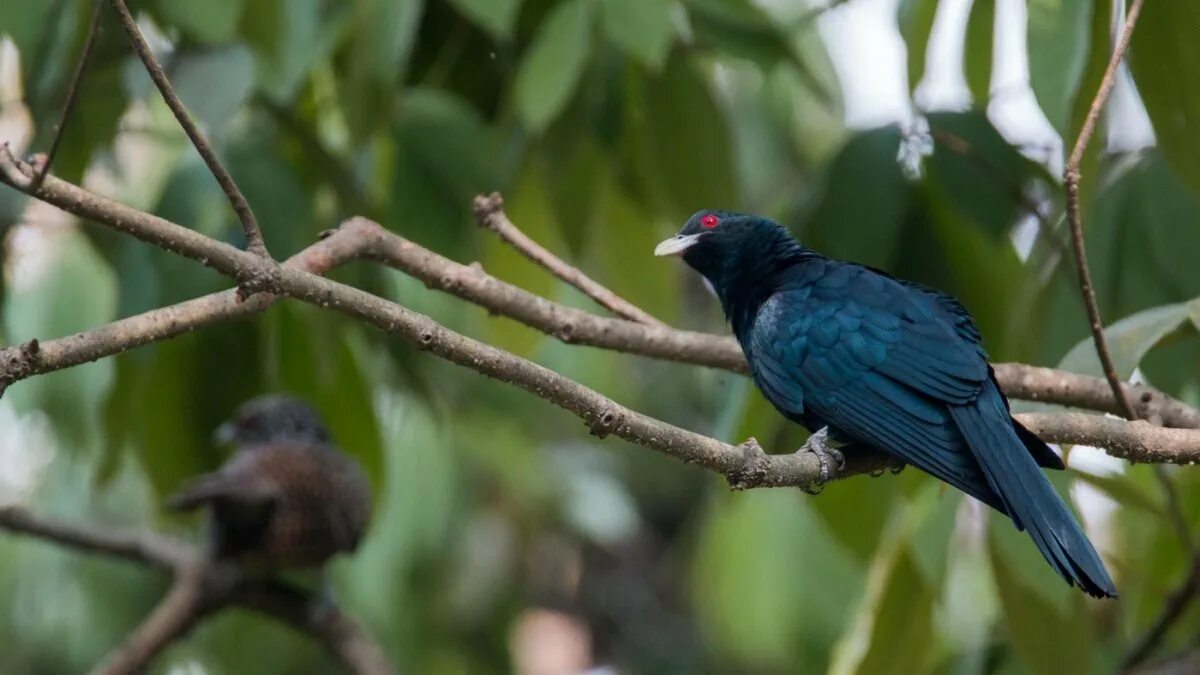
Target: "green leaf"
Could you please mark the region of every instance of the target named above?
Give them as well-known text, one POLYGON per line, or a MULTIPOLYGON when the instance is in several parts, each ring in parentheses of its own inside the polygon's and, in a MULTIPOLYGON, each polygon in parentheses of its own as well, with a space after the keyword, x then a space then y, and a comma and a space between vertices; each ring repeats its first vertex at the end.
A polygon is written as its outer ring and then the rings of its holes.
MULTIPOLYGON (((61 337, 102 325, 114 319, 117 301, 117 276, 78 227, 57 222, 52 225, 24 224, 9 234, 5 272, 8 276, 3 302, 4 336, 14 342, 61 337)), ((99 361, 21 381, 13 385, 6 396, 18 411, 42 410, 59 423, 59 430, 66 432, 69 444, 87 449, 97 439, 103 399, 112 383, 113 365, 111 361, 99 361)))
POLYGON ((964 72, 975 108, 984 109, 989 99, 993 52, 995 17, 995 0, 972 0, 964 41, 964 72))
POLYGON ((484 119, 464 101, 449 91, 430 88, 415 88, 410 90, 399 107, 397 127, 408 147, 424 164, 434 180, 443 186, 443 192, 448 196, 465 204, 476 194, 495 188, 497 179, 493 164, 489 159, 494 156, 484 119))
POLYGON ((1166 517, 1164 508, 1162 504, 1134 481, 1124 474, 1103 475, 1095 474, 1080 470, 1073 473, 1074 477, 1094 487, 1103 492, 1123 506, 1132 506, 1143 510, 1158 517, 1166 517))
POLYGON ((390 118, 397 82, 402 81, 416 38, 425 0, 365 0, 354 5, 353 13, 345 30, 341 34, 343 39, 338 55, 342 62, 338 87, 341 92, 339 99, 352 137, 356 142, 363 142, 390 118))
POLYGON ((972 110, 964 113, 948 112, 930 113, 927 118, 934 143, 934 154, 927 164, 928 172, 927 182, 945 190, 945 195, 957 211, 995 237, 1004 236, 1019 217, 1028 213, 1024 195, 1030 181, 1036 176, 1048 177, 1040 167, 1024 156, 1005 139, 991 123, 984 112, 972 110))
POLYGON ((815 189, 810 213, 802 217, 801 236, 806 244, 830 256, 848 259, 882 268, 889 268, 893 264, 906 215, 912 203, 911 188, 896 160, 902 139, 901 131, 894 124, 876 129, 862 132, 851 138, 826 167, 815 189), (872 198, 862 199, 863 186, 870 186, 872 198), (871 237, 860 236, 864 232, 871 232, 871 237))
POLYGON ((792 58, 792 54, 784 36, 771 18, 751 3, 743 0, 687 0, 688 14, 697 42, 702 46, 728 55, 751 60, 765 69, 792 58))
POLYGON ((1030 0, 1028 4, 1028 46, 1030 83, 1036 98, 1047 118, 1069 144, 1073 138, 1069 138, 1072 106, 1088 61, 1089 29, 1093 4, 1092 0, 1030 0))
POLYGON ((451 4, 464 16, 472 21, 498 41, 507 41, 511 36, 514 23, 521 5, 521 0, 451 0, 451 4))
POLYGON ((284 304, 271 310, 266 337, 266 361, 274 370, 271 389, 296 395, 313 404, 322 414, 338 444, 349 454, 357 459, 378 487, 382 471, 382 447, 379 428, 373 408, 371 383, 359 360, 349 346, 354 340, 353 332, 358 328, 333 322, 334 316, 315 307, 296 304, 284 304))
MULTIPOLYGON (((837 100, 829 81, 811 69, 807 61, 795 50, 793 37, 770 16, 749 0, 687 0, 688 15, 696 42, 702 48, 712 51, 721 56, 730 56, 751 60, 767 72, 781 62, 790 64, 805 82, 814 96, 829 107, 837 100)), ((798 31, 810 30, 812 25, 800 25, 798 31)))
POLYGON ((643 178, 652 184, 658 184, 667 200, 668 212, 672 221, 681 222, 690 214, 702 208, 735 204, 737 195, 730 132, 708 83, 690 60, 682 56, 673 56, 661 74, 648 77, 640 93, 644 101, 646 126, 639 131, 644 135, 634 140, 639 151, 650 154, 643 178))
MULTIPOLYGON (((1105 328, 1104 332, 1114 367, 1122 380, 1129 377, 1145 355, 1166 336, 1186 325, 1190 327, 1189 305, 1185 302, 1145 310, 1125 318, 1105 328)), ((1068 352, 1059 365, 1060 369, 1101 377, 1103 373, 1092 338, 1088 337, 1080 342, 1068 352)))
POLYGON ((197 121, 211 133, 217 130, 241 107, 253 89, 255 81, 255 62, 251 51, 241 44, 227 49, 212 51, 184 53, 175 61, 171 77, 176 92, 197 121))
POLYGON ((1105 317, 1120 317, 1145 308, 1186 300, 1200 295, 1200 275, 1193 274, 1194 252, 1200 248, 1200 200, 1169 167, 1157 149, 1116 157, 1103 169, 1094 203, 1085 206, 1088 251, 1097 297, 1105 317))
POLYGON ((314 67, 326 60, 345 30, 351 17, 349 5, 337 3, 327 11, 322 11, 322 0, 254 0, 244 10, 241 23, 241 34, 255 52, 258 87, 280 101, 290 101, 298 88, 314 67))
POLYGON ((514 86, 514 94, 517 110, 526 126, 535 133, 543 131, 562 111, 573 94, 581 78, 590 54, 593 6, 592 0, 569 0, 553 8, 540 26, 536 37, 524 56, 519 68, 514 86))
POLYGON ((726 671, 787 672, 791 663, 822 663, 862 589, 863 567, 832 542, 830 534, 812 514, 809 502, 790 491, 752 491, 718 495, 703 518, 692 576, 692 596, 700 624, 718 655, 744 667, 720 669, 726 671), (796 583, 799 569, 820 579, 822 583, 796 583))
POLYGON ((1066 585, 1045 562, 1031 544, 1020 548, 1009 543, 1013 537, 1027 538, 996 516, 989 540, 993 570, 1007 628, 1018 656, 1029 672, 1041 675, 1059 675, 1063 673, 1090 673, 1095 649, 1093 620, 1087 608, 1084 594, 1066 585), (1037 586, 1055 584, 1053 601, 1031 585, 1031 581, 1037 586), (1017 547, 1024 554, 1016 556, 1017 547))
POLYGON ((606 34, 611 41, 631 56, 654 70, 661 68, 671 45, 673 30, 670 20, 670 9, 667 0, 603 0, 601 7, 606 34))
POLYGON ((828 672, 832 675, 853 675, 928 672, 934 647, 933 610, 937 586, 928 584, 913 558, 908 545, 916 525, 925 518, 932 501, 924 498, 900 511, 893 511, 888 536, 877 552, 867 573, 866 590, 853 619, 837 643, 828 672))
POLYGON ((158 0, 157 5, 158 15, 166 22, 181 29, 187 36, 200 42, 227 42, 234 38, 245 0, 210 0, 206 3, 172 0, 158 0))
POLYGON ((1131 67, 1140 94, 1153 124, 1159 147, 1175 170, 1194 191, 1200 193, 1200 92, 1195 75, 1200 72, 1200 42, 1195 38, 1200 32, 1200 2, 1156 2, 1147 4, 1139 19, 1130 53, 1131 67))
POLYGON ((906 45, 908 86, 911 93, 919 85, 925 73, 928 44, 937 10, 938 4, 937 0, 904 0, 899 4, 897 17, 900 31, 906 45))

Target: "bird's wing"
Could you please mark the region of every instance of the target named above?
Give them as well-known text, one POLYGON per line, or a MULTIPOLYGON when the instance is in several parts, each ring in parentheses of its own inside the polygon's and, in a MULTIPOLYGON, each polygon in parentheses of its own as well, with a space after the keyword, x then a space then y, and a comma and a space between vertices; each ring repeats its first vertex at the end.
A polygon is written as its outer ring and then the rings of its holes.
POLYGON ((783 411, 797 416, 807 411, 852 439, 889 452, 994 506, 997 502, 946 409, 948 404, 966 403, 978 395, 988 377, 987 364, 973 346, 939 315, 934 300, 858 266, 829 267, 817 280, 785 286, 762 306, 749 339, 754 375, 767 398, 783 411))

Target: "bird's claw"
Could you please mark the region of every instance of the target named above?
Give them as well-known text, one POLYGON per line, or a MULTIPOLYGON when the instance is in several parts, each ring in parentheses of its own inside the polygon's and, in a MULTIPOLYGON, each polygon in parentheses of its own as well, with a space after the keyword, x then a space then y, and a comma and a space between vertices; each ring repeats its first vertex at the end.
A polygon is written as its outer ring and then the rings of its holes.
POLYGON ((817 456, 819 463, 818 484, 804 489, 810 494, 819 494, 827 483, 832 479, 831 462, 836 463, 836 471, 841 472, 845 467, 845 458, 842 452, 828 444, 829 429, 824 427, 811 435, 802 448, 796 452, 810 452, 817 456))

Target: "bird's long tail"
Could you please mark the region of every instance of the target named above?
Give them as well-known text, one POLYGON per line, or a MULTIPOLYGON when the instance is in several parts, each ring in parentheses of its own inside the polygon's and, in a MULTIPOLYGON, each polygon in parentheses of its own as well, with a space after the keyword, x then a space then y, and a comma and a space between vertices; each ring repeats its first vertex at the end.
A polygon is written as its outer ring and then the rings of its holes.
POLYGON ((1008 513, 1018 528, 1028 531, 1039 551, 1064 579, 1095 597, 1117 597, 1116 588, 1097 553, 1066 505, 1056 492, 1014 430, 1002 397, 994 383, 989 382, 974 403, 949 407, 954 420, 981 467, 991 488, 999 495, 1008 513))

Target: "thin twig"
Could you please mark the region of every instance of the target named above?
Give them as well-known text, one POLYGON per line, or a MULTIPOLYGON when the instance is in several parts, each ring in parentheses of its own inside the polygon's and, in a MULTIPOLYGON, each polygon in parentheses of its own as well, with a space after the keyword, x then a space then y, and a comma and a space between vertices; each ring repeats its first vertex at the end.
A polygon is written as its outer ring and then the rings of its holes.
MULTIPOLYGON (((251 207, 226 169, 221 163, 174 90, 161 65, 151 51, 124 0, 111 0, 114 7, 136 53, 168 106, 227 197, 242 224, 247 242, 247 251, 265 258, 269 256, 261 231, 251 207)), ((264 289, 255 287, 248 289, 247 295, 264 289)), ((259 280, 245 280, 249 286, 259 280)))
POLYGON ((33 515, 19 506, 0 507, 0 528, 49 540, 81 550, 120 558, 147 565, 160 570, 171 571, 195 559, 195 553, 186 546, 168 538, 137 532, 103 532, 33 515))
POLYGON ((93 4, 88 31, 82 52, 77 62, 68 87, 67 97, 64 103, 50 148, 41 162, 40 170, 33 180, 33 186, 35 190, 42 182, 49 171, 56 156, 66 129, 67 122, 75 105, 81 85, 82 78, 88 64, 99 31, 100 15, 103 0, 92 0, 93 4))
POLYGON ((503 198, 498 192, 487 196, 477 196, 474 201, 474 211, 478 223, 497 234, 501 239, 516 249, 527 258, 539 265, 561 280, 576 288, 602 306, 628 320, 651 326, 665 326, 666 324, 619 296, 615 293, 589 277, 576 267, 570 265, 527 236, 508 219, 503 210, 503 198))
MULTIPOLYGON (((1144 0, 1133 0, 1127 12, 1122 30, 1064 169, 1064 181, 1067 197, 1067 215, 1080 290, 1087 312, 1094 343, 1104 374, 1125 419, 1138 420, 1138 413, 1130 401, 1111 357, 1104 332, 1102 319, 1092 282, 1087 257, 1079 201, 1080 166, 1089 142, 1095 131, 1100 114, 1115 84, 1119 66, 1129 47, 1144 0)), ((1200 586, 1200 558, 1176 489, 1163 467, 1155 467, 1154 473, 1166 496, 1169 519, 1192 563, 1191 569, 1183 585, 1169 599, 1159 617, 1147 632, 1137 640, 1125 660, 1125 668, 1131 668, 1146 658, 1179 617, 1200 586)))
POLYGON ((1125 417, 1132 420, 1137 418, 1137 414, 1127 397, 1112 360, 1103 331, 1103 323, 1094 292, 1086 253, 1079 204, 1080 165, 1088 144, 1095 130, 1098 118, 1115 84, 1118 67, 1128 48, 1144 0, 1134 0, 1128 12, 1123 29, 1064 169, 1064 182, 1067 196, 1066 207, 1081 294, 1086 308, 1097 353, 1104 372, 1125 417))

